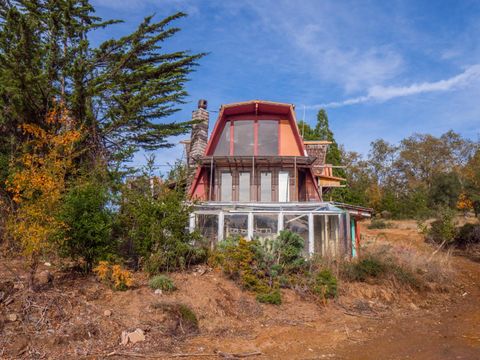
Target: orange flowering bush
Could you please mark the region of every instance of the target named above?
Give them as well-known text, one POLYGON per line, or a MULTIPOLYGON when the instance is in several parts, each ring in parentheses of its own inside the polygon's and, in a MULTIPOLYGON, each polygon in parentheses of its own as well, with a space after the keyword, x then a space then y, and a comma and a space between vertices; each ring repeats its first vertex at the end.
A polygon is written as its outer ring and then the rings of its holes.
POLYGON ((113 265, 106 261, 100 261, 98 265, 93 270, 97 276, 99 280, 110 286, 115 290, 125 290, 133 286, 133 278, 131 272, 124 268, 119 265, 113 265))
POLYGON ((467 212, 473 209, 473 202, 467 197, 465 193, 461 193, 457 202, 457 209, 466 213, 467 212))
POLYGON ((58 104, 46 117, 45 129, 36 124, 24 124, 20 129, 31 138, 25 144, 23 153, 17 162, 11 164, 13 176, 6 181, 7 189, 12 195, 13 200, 17 207, 17 211, 10 216, 7 222, 7 230, 13 239, 19 242, 31 267, 30 286, 33 287, 35 271, 41 256, 48 250, 50 240, 56 231, 64 225, 55 216, 60 203, 61 197, 65 190, 66 176, 74 171, 74 160, 77 155, 76 146, 81 137, 81 131, 75 128, 75 124, 62 104, 58 104))

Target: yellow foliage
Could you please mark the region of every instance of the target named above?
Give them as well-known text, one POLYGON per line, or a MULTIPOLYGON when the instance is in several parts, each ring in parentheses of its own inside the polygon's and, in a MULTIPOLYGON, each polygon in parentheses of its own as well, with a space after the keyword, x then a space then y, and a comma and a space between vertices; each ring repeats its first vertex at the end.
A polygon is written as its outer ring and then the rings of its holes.
POLYGON ((464 211, 472 210, 473 208, 473 202, 467 197, 465 193, 461 193, 457 202, 457 209, 464 211))
POLYGON ((133 286, 133 278, 131 272, 123 268, 119 265, 113 265, 106 261, 100 261, 98 266, 93 269, 99 280, 107 284, 116 290, 125 290, 133 286))
POLYGON ((65 179, 67 175, 73 173, 74 167, 73 161, 77 155, 76 146, 81 137, 81 129, 75 129, 73 121, 69 116, 63 104, 58 104, 46 117, 47 128, 43 129, 38 124, 23 124, 20 129, 30 138, 24 145, 25 151, 17 162, 11 164, 12 169, 18 169, 6 183, 6 188, 12 195, 13 200, 17 205, 17 211, 8 218, 7 229, 13 238, 21 243, 24 253, 32 263, 36 263, 40 255, 48 249, 49 239, 63 224, 57 220, 55 215, 60 203, 61 196, 65 190, 65 179))
POLYGON ((106 261, 100 261, 98 265, 98 266, 93 269, 94 273, 96 274, 100 281, 104 282, 108 280, 109 279, 110 267, 109 263, 106 261))

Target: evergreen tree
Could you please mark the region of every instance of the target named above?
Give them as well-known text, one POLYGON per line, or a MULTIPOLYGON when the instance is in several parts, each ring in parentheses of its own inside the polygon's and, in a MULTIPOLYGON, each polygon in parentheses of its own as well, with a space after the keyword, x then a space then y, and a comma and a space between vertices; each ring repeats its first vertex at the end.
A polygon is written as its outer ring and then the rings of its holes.
MULTIPOLYGON (((303 135, 304 140, 310 141, 321 140, 331 141, 328 149, 326 159, 326 163, 336 166, 342 166, 342 155, 339 147, 329 126, 329 122, 327 112, 321 108, 317 114, 317 122, 315 128, 310 127, 307 123, 301 120, 298 124, 300 131, 303 135)), ((345 171, 342 169, 334 169, 334 175, 341 177, 345 177, 345 171)))
POLYGON ((105 21, 94 15, 94 9, 87 0, 0 0, 0 163, 4 163, 15 152, 26 136, 18 129, 20 125, 26 122, 44 126, 45 115, 49 112, 54 98, 62 100, 77 123, 85 128, 83 146, 86 150, 84 158, 91 161, 133 151, 140 148, 151 150, 172 145, 166 140, 169 136, 182 134, 189 129, 190 122, 163 123, 161 119, 176 112, 186 95, 185 86, 189 74, 203 54, 190 54, 186 51, 166 52, 161 49, 164 43, 181 29, 171 26, 172 22, 186 15, 182 13, 177 13, 158 22, 153 21, 151 16, 146 18, 133 33, 121 38, 106 41, 96 48, 89 43, 89 36, 92 31, 112 25, 118 21, 105 21))
MULTIPOLYGON (((340 148, 334 137, 333 131, 330 129, 328 117, 326 110, 320 109, 317 114, 317 122, 315 128, 312 129, 309 125, 302 121, 300 121, 298 125, 304 139, 308 141, 321 140, 331 141, 331 143, 328 148, 326 156, 326 163, 335 166, 342 166, 342 153, 340 148)), ((330 196, 333 200, 342 201, 351 201, 358 202, 358 196, 351 193, 345 188, 338 188, 331 191, 330 196)), ((347 177, 344 168, 333 168, 333 175, 343 178, 347 177)))

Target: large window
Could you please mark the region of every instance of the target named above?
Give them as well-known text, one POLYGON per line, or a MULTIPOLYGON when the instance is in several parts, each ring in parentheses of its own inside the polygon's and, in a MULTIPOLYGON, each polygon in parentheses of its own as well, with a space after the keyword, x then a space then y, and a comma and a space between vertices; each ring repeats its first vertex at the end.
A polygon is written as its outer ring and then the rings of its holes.
POLYGON ((237 199, 241 202, 248 202, 251 200, 250 197, 250 173, 248 172, 239 172, 239 199, 237 199))
POLYGON ((220 200, 223 201, 232 201, 232 174, 228 172, 222 172, 221 175, 221 183, 220 200))
POLYGON ((254 219, 253 238, 272 238, 276 237, 278 229, 278 214, 254 214, 254 219))
POLYGON ((230 121, 227 121, 224 127, 219 140, 215 149, 214 155, 230 155, 230 121))
POLYGON ((254 155, 254 120, 240 120, 234 122, 234 155, 245 156, 254 155))
POLYGON ((280 171, 278 175, 279 179, 278 184, 278 201, 281 202, 288 202, 289 200, 289 173, 285 171, 280 171))
POLYGON ((304 249, 305 253, 308 253, 309 229, 309 222, 307 214, 290 214, 284 216, 284 229, 289 230, 301 236, 304 240, 304 249))
POLYGON ((272 200, 272 183, 271 172, 261 172, 260 175, 260 201, 263 202, 271 202, 272 200))
POLYGON ((246 238, 248 235, 248 215, 244 214, 225 214, 224 219, 224 239, 230 236, 241 236, 246 238))
POLYGON ((325 220, 326 216, 324 215, 314 215, 314 252, 318 254, 323 255, 324 250, 325 236, 325 230, 326 222, 325 220))
POLYGON ((257 151, 258 155, 278 155, 278 137, 279 139, 278 130, 278 120, 258 120, 258 147, 257 151))
POLYGON ((208 239, 212 244, 216 244, 218 239, 218 215, 214 214, 196 214, 196 228, 204 238, 208 239))

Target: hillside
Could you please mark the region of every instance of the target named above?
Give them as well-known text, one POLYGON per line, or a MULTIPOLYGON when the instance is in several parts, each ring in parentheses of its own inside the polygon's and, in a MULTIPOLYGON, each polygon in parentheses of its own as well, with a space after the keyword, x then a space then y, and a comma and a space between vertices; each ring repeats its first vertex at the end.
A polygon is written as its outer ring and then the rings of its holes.
MULTIPOLYGON (((148 287, 146 274, 135 273, 135 289, 115 293, 92 277, 75 276, 64 272, 55 264, 43 267, 54 274, 53 284, 46 284, 45 289, 35 294, 28 292, 24 287, 26 276, 22 269, 21 260, 2 260, 0 267, 0 355, 2 359, 71 359, 186 358, 195 359, 236 358, 233 354, 259 359, 405 359, 474 359, 480 357, 480 264, 459 256, 449 258, 453 279, 450 283, 419 291, 387 284, 363 283, 339 283, 339 296, 326 304, 317 303, 307 296, 292 290, 282 290, 283 302, 280 306, 259 304, 251 293, 241 290, 218 270, 202 266, 187 272, 171 274, 178 290, 170 294, 156 294, 148 287), (139 328, 145 332, 145 341, 124 345, 120 344, 122 331, 132 331, 139 328), (179 304, 184 304, 192 309, 198 320, 198 327, 183 313, 179 304)), ((395 222, 394 228, 382 230, 364 230, 367 243, 395 243, 422 253, 432 253, 432 248, 424 243, 413 221, 395 222)))

